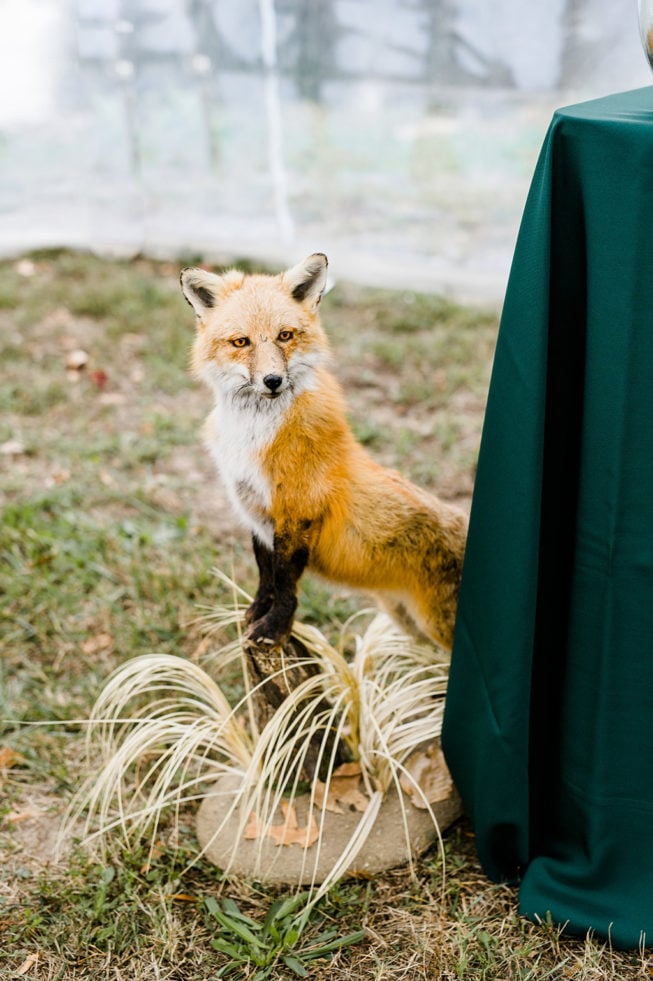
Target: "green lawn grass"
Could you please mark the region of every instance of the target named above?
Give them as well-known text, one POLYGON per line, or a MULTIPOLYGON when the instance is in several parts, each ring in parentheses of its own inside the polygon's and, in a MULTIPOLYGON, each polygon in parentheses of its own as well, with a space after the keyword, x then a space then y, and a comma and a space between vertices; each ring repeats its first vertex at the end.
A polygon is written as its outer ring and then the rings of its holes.
MULTIPOLYGON (((157 650, 197 659, 205 646, 200 614, 225 596, 212 568, 220 567, 251 591, 256 579, 248 542, 225 508, 198 435, 210 399, 189 378, 187 367, 193 318, 178 289, 179 262, 107 261, 85 254, 46 252, 0 263, 0 447, 2 510, 0 570, 2 660, 0 670, 0 978, 204 981, 221 976, 232 961, 232 977, 256 977, 256 966, 224 953, 225 931, 212 905, 224 885, 220 871, 202 860, 187 869, 196 852, 192 811, 162 825, 154 854, 116 839, 107 854, 68 838, 58 862, 50 856, 66 808, 84 776, 83 722, 108 675, 128 658, 157 650)), ((307 970, 310 978, 442 979, 649 978, 653 973, 649 954, 617 953, 601 942, 564 939, 550 924, 534 925, 517 917, 515 889, 489 882, 479 868, 470 827, 464 820, 447 834, 443 856, 436 848, 419 861, 414 877, 402 868, 373 879, 341 882, 316 908, 304 934, 285 953, 267 948, 268 977, 287 978, 307 970), (309 951, 361 930, 363 939, 315 960, 309 951)), ((462 308, 441 298, 339 285, 324 299, 324 320, 347 397, 354 429, 376 458, 451 499, 469 504, 497 323, 496 312, 462 308)), ((305 576, 298 615, 330 633, 364 603, 361 599, 305 576)), ((281 894, 256 884, 233 880, 222 889, 250 931, 258 931, 281 894)))

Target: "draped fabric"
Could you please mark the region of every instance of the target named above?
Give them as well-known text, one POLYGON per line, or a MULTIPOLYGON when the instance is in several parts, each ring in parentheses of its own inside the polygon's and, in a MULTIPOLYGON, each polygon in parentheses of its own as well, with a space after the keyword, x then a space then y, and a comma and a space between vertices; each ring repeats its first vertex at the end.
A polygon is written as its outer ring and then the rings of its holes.
POLYGON ((497 344, 473 498, 443 734, 445 754, 475 830, 479 858, 490 878, 520 882, 520 909, 526 916, 551 918, 574 934, 591 930, 625 948, 653 942, 653 89, 649 87, 558 110, 552 120, 535 172, 516 247, 497 344))

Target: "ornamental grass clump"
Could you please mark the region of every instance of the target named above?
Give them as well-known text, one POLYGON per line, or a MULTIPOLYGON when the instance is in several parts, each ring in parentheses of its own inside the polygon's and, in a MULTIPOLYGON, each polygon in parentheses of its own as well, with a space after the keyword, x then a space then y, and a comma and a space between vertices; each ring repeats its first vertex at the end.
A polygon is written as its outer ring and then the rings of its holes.
MULTIPOLYGON (((385 796, 394 789, 402 802, 403 834, 409 835, 406 817, 409 800, 433 814, 431 802, 410 760, 440 735, 448 673, 448 657, 408 639, 386 615, 357 614, 344 625, 335 644, 316 627, 296 621, 293 634, 314 670, 289 695, 259 731, 254 709, 257 687, 250 687, 240 633, 250 597, 219 573, 233 590, 234 604, 213 609, 203 618, 210 632, 236 627, 238 637, 206 658, 205 666, 172 655, 154 654, 138 657, 120 667, 108 681, 92 710, 87 733, 87 757, 93 774, 77 797, 73 813, 86 812, 86 835, 106 840, 115 833, 130 843, 148 836, 153 847, 164 811, 178 821, 181 808, 215 793, 224 794, 229 803, 213 837, 222 836, 230 823, 234 856, 243 838, 257 839, 262 847, 275 827, 279 845, 298 844, 303 848, 302 866, 315 878, 325 825, 331 795, 341 772, 357 775, 355 805, 361 817, 338 857, 333 861, 315 900, 347 871, 373 827, 385 796), (232 675, 239 664, 243 693, 229 702, 216 678, 232 675), (287 818, 297 798, 309 799, 305 836, 287 818), (315 778, 307 785, 305 763, 310 759, 315 778), (290 837, 274 823, 282 811, 290 837)), ((257 867, 257 877, 265 879, 265 868, 257 867)))

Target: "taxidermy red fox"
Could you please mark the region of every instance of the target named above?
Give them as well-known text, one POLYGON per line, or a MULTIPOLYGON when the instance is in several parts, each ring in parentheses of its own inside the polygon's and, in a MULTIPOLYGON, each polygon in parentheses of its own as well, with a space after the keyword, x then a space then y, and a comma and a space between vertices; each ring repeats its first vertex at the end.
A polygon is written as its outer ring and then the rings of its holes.
POLYGON ((318 252, 281 275, 247 275, 235 270, 219 276, 199 268, 187 268, 180 274, 183 293, 197 314, 197 331, 192 353, 192 371, 212 389, 216 404, 206 423, 206 441, 234 509, 251 532, 261 582, 248 614, 249 639, 282 645, 288 639, 297 603, 297 583, 306 566, 329 579, 371 593, 404 629, 451 649, 467 527, 466 514, 419 489, 402 476, 375 463, 355 439, 346 420, 346 408, 340 385, 328 368, 329 350, 317 310, 327 279, 327 258, 318 252))

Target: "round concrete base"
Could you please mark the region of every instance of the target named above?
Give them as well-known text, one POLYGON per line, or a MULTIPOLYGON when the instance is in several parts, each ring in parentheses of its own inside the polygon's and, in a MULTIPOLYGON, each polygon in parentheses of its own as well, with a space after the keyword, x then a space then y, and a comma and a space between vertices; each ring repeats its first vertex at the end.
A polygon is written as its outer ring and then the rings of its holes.
MULTIPOLYGON (((321 832, 318 840, 308 849, 302 844, 278 845, 268 837, 258 840, 245 840, 239 813, 236 808, 217 836, 216 831, 222 824, 232 805, 239 783, 238 777, 225 777, 217 782, 214 791, 202 802, 197 818, 197 835, 205 856, 221 869, 228 869, 230 873, 269 884, 298 885, 322 882, 338 861, 363 815, 357 811, 331 812, 314 809, 314 818, 321 832)), ((402 793, 406 825, 397 791, 393 789, 383 799, 375 822, 362 847, 343 875, 370 875, 402 864, 424 852, 435 840, 437 833, 428 811, 416 808, 402 793)), ((449 797, 432 805, 441 833, 462 814, 462 804, 454 789, 449 797)), ((293 801, 298 828, 305 828, 310 819, 308 794, 293 801)), ((272 825, 283 825, 286 817, 280 812, 275 815, 272 825)))

